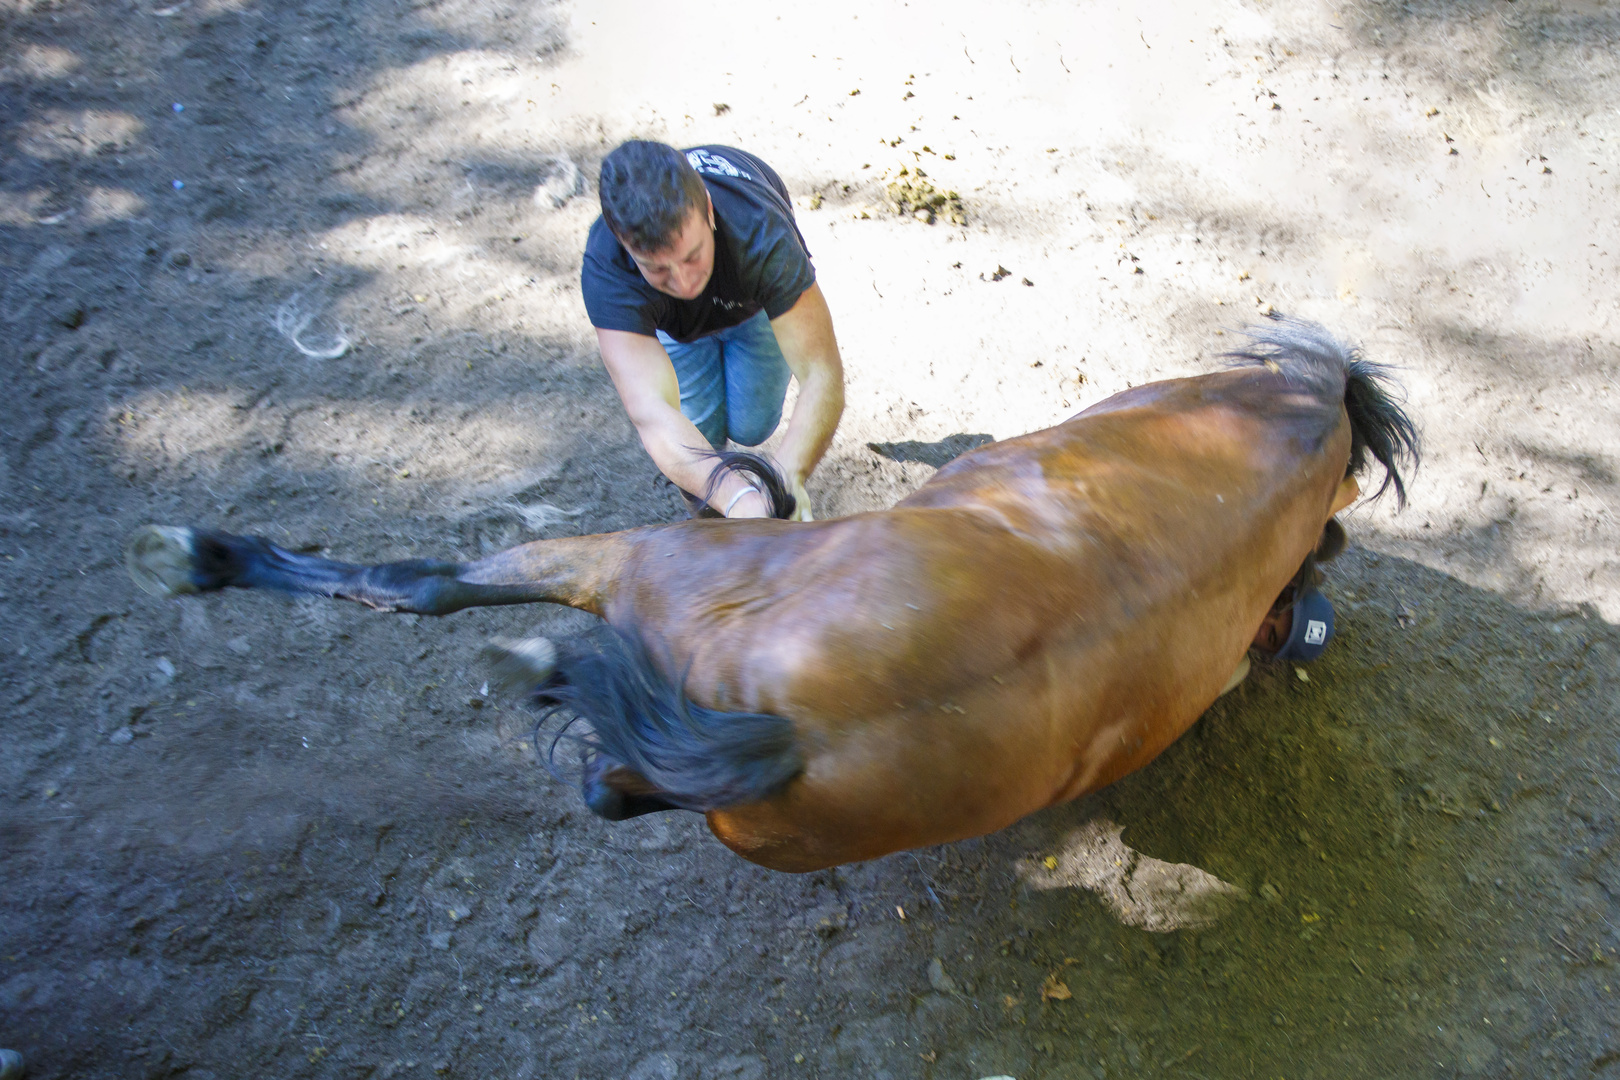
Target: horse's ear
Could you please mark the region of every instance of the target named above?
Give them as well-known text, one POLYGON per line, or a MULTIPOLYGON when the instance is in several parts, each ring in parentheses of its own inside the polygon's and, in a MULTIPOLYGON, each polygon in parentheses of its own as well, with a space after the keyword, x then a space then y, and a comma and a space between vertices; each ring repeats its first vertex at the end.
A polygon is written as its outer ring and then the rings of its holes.
POLYGON ((1327 562, 1333 560, 1344 551, 1348 543, 1346 530, 1335 517, 1328 520, 1313 554, 1314 559, 1318 562, 1327 562))

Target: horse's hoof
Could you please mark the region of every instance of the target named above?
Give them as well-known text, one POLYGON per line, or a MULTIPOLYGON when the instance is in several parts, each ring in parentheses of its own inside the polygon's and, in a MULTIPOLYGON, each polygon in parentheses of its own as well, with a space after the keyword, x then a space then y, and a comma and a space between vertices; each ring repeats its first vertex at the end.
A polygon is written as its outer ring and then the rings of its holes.
POLYGON ((557 651, 553 643, 543 636, 523 639, 493 638, 483 649, 483 658, 491 667, 492 683, 499 689, 507 693, 519 695, 527 693, 548 680, 556 669, 557 651))
POLYGON ((136 584, 147 593, 163 598, 200 592, 193 579, 195 543, 195 535, 193 529, 181 527, 148 525, 134 533, 126 544, 125 557, 126 568, 136 584))

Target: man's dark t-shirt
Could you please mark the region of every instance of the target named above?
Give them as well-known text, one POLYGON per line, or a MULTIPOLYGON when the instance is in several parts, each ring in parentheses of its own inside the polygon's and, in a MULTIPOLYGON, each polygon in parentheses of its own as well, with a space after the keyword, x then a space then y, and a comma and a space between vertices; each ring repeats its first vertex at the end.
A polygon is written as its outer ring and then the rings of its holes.
POLYGON ((658 291, 643 278, 636 265, 599 216, 589 233, 582 269, 582 291, 589 318, 596 328, 652 335, 656 328, 683 344, 742 323, 763 309, 772 320, 788 312, 815 280, 807 247, 795 224, 785 185, 775 171, 756 157, 734 148, 712 145, 683 150, 709 190, 716 220, 714 268, 709 282, 697 299, 683 300, 658 291))

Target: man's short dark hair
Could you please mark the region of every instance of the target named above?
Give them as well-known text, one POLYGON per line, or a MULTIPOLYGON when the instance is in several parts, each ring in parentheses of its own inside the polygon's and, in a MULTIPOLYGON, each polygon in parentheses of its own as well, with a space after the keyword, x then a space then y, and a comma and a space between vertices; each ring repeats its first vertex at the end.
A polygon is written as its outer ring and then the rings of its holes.
POLYGON ((620 243, 636 251, 655 252, 667 247, 678 235, 693 209, 706 209, 706 187, 681 151, 661 143, 633 139, 622 144, 605 157, 600 171, 599 188, 603 220, 620 243))

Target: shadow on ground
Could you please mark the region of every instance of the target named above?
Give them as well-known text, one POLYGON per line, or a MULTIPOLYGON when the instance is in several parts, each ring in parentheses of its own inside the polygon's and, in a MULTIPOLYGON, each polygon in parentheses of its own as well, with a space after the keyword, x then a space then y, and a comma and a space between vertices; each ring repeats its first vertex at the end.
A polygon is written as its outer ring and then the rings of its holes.
POLYGON ((419 623, 250 595, 163 607, 134 601, 153 645, 184 661, 123 746, 108 746, 89 767, 122 792, 129 812, 114 826, 66 793, 23 801, 7 847, 8 874, 40 887, 7 918, 6 1010, 40 1076, 281 1074, 775 1076, 802 1054, 825 1075, 1084 1077, 1180 1075, 1592 1076, 1619 1061, 1609 1026, 1620 918, 1612 733, 1620 632, 1587 612, 1535 615, 1412 563, 1353 547, 1328 585, 1341 613, 1340 637, 1304 681, 1293 667, 1261 669, 1149 768, 1080 803, 1054 809, 990 838, 803 877, 777 876, 735 860, 684 813, 609 825, 581 811, 577 794, 533 764, 524 715, 419 682, 461 679, 482 635, 526 616, 484 612, 419 623), (1193 864, 1242 889, 1247 897, 1213 927, 1156 933, 1124 925, 1090 891, 1030 888, 1028 871, 1096 821, 1118 823, 1138 857, 1193 864), (263 681, 295 664, 304 675, 263 681))

